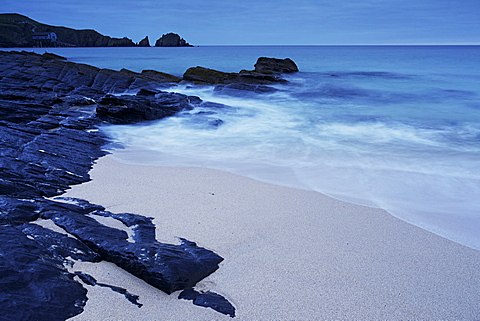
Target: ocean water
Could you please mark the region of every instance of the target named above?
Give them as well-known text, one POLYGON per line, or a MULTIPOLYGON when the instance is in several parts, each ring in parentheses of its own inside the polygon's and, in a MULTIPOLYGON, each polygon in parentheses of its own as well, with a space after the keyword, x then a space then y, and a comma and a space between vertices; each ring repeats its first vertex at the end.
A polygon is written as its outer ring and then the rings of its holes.
MULTIPOLYGON (((175 86, 169 90, 199 97, 212 103, 163 120, 128 126, 106 126, 102 128, 114 139, 128 148, 115 154, 123 161, 163 166, 198 166, 225 170, 267 182, 320 192, 347 201, 382 208, 399 218, 472 248, 480 249, 480 122, 480 46, 271 46, 213 47, 186 48, 63 48, 47 49, 77 62, 82 62, 106 68, 135 70, 153 69, 179 75, 192 66, 202 66, 225 71, 252 69, 257 57, 264 56, 282 58, 289 57, 297 63, 300 72, 286 76, 290 84, 273 86, 278 90, 272 94, 230 93, 215 91, 212 86, 175 86)), ((42 54, 45 49, 35 49, 42 54)))

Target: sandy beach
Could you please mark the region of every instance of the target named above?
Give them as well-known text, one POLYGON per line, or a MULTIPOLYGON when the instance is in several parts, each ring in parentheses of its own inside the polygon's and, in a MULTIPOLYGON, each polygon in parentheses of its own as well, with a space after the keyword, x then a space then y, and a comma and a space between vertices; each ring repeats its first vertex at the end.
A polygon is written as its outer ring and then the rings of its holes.
MULTIPOLYGON (((236 307, 236 320, 322 320, 326 319, 357 320, 480 320, 480 252, 455 243, 400 220, 382 210, 346 203, 318 193, 268 184, 222 171, 189 167, 177 168, 122 164, 113 155, 99 159, 91 173, 92 181, 72 188, 64 196, 82 198, 104 206, 113 213, 130 212, 155 218, 158 241, 178 243, 177 237, 185 238, 213 251, 224 258, 219 270, 198 284, 197 289, 213 291, 226 297, 236 307)), ((143 307, 139 308, 108 288, 86 286, 89 298, 84 312, 71 320, 226 320, 231 318, 207 308, 195 306, 189 301, 177 299, 178 293, 167 295, 108 262, 98 264, 78 262, 72 269, 90 273, 100 282, 122 287, 139 296, 143 307)))

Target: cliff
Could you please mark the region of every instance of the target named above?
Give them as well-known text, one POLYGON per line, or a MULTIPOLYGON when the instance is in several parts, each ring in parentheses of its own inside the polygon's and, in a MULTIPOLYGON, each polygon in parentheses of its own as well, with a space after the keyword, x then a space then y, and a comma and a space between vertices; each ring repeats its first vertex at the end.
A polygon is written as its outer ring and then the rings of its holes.
POLYGON ((56 46, 101 47, 126 47, 135 46, 135 44, 130 38, 114 38, 103 35, 94 30, 77 30, 72 28, 52 26, 41 23, 20 14, 0 14, 0 47, 33 47, 56 46), (49 36, 54 33, 54 37, 49 36))

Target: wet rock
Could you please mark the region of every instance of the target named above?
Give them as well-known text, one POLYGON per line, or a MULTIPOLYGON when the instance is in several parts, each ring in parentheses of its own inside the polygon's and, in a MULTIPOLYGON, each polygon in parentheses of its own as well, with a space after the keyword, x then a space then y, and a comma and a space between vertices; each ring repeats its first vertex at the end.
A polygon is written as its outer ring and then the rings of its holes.
POLYGON ((113 96, 107 96, 100 100, 96 109, 97 115, 102 120, 107 121, 113 124, 129 124, 141 121, 152 120, 158 119, 173 115, 180 111, 193 108, 189 101, 188 96, 176 93, 171 93, 161 92, 153 96, 149 95, 144 95, 144 90, 141 95, 129 96, 131 95, 113 96))
POLYGON ((0 215, 0 225, 17 225, 36 220, 40 214, 36 211, 38 207, 34 204, 34 200, 28 199, 18 199, 18 198, 0 195, 0 206, 1 210, 0 215))
POLYGON ((222 296, 216 293, 210 291, 204 292, 203 291, 199 292, 192 289, 188 289, 183 291, 179 295, 179 299, 192 300, 195 305, 212 308, 216 311, 231 317, 235 317, 235 309, 233 305, 226 299, 222 296))
POLYGON ((234 73, 230 73, 218 71, 213 69, 198 66, 196 67, 191 67, 184 73, 183 78, 184 80, 202 84, 209 84, 228 83, 235 82, 238 78, 238 74, 234 73))
MULTIPOLYGON (((108 260, 167 293, 192 287, 199 281, 216 270, 222 258, 216 254, 184 239, 180 245, 160 243, 155 238, 155 228, 151 219, 135 214, 112 214, 102 207, 80 200, 53 200, 45 198, 60 195, 72 185, 88 181, 90 170, 95 160, 107 153, 101 148, 109 141, 96 127, 103 119, 116 123, 133 122, 164 117, 203 103, 198 97, 158 91, 159 75, 149 72, 141 74, 126 70, 114 71, 69 62, 57 57, 15 52, 0 52, 0 202, 0 312, 0 320, 63 320, 81 313, 87 299, 86 291, 73 275, 67 272, 64 266, 70 260, 82 260, 94 262, 108 260), (125 231, 105 226, 93 218, 98 215, 112 217, 134 230, 133 240, 129 239, 125 231), (38 219, 51 220, 70 234, 64 234, 30 223, 38 219), (123 91, 133 89, 139 90, 139 96, 105 96, 105 91, 123 91)), ((128 295, 126 289, 111 287, 115 291, 128 295)))
POLYGON ((299 70, 297 66, 294 61, 289 58, 281 59, 276 58, 260 57, 257 61, 254 66, 255 67, 255 71, 260 72, 288 73, 298 72, 299 70))
POLYGON ((87 291, 83 286, 74 280, 74 276, 66 271, 60 259, 53 255, 39 243, 26 235, 18 228, 7 225, 0 225, 1 244, 0 267, 0 319, 5 320, 64 320, 82 312, 87 299, 86 295, 87 291))
MULTIPOLYGON (((196 84, 243 84, 266 85, 284 83, 288 83, 288 81, 281 77, 280 73, 289 73, 299 71, 295 64, 291 59, 281 59, 260 57, 255 65, 255 70, 241 70, 239 73, 225 72, 198 66, 189 68, 183 75, 183 80, 192 82, 196 84)), ((251 87, 246 86, 245 89, 250 89, 251 87)))
POLYGON ((273 84, 286 84, 289 82, 284 79, 279 75, 275 73, 269 72, 259 72, 255 71, 243 70, 239 74, 239 83, 250 84, 268 85, 273 84))
POLYGON ((135 214, 130 213, 126 213, 114 214, 110 212, 104 211, 95 211, 93 214, 106 217, 111 217, 120 221, 128 227, 133 227, 134 234, 133 238, 136 242, 148 244, 149 243, 154 243, 156 240, 155 230, 155 226, 152 222, 153 218, 135 214))
MULTIPOLYGON (((183 239, 180 245, 167 244, 152 240, 151 236, 138 235, 133 243, 128 241, 128 236, 125 231, 103 225, 90 216, 86 216, 81 206, 80 212, 76 210, 76 204, 60 204, 52 202, 43 207, 40 216, 45 219, 49 219, 79 240, 100 255, 102 259, 112 262, 155 287, 169 294, 175 291, 192 287, 199 281, 218 269, 218 265, 223 259, 212 251, 199 247, 193 242, 183 239)), ((151 221, 142 219, 135 215, 124 215, 120 218, 129 224, 138 223, 151 227, 151 221)), ((107 216, 104 211, 98 215, 107 216)), ((154 232, 150 227, 150 233, 154 232)), ((90 213, 95 215, 95 211, 90 213)), ((115 214, 110 216, 115 218, 115 214)))
POLYGON ((125 289, 120 287, 115 286, 102 283, 98 283, 96 279, 90 275, 79 271, 75 271, 75 275, 79 277, 85 284, 93 286, 107 287, 114 291, 119 293, 123 295, 133 304, 138 306, 139 308, 143 306, 142 304, 138 303, 139 296, 138 295, 134 295, 130 293, 125 289))
POLYGON ((72 94, 82 95, 95 99, 108 93, 120 93, 147 88, 153 89, 163 86, 167 83, 176 82, 180 78, 164 73, 149 71, 142 73, 138 73, 125 69, 118 71, 107 69, 103 69, 83 64, 79 64, 59 59, 52 59, 46 56, 28 52, 0 52, 0 91, 3 96, 18 97, 37 101, 41 98, 49 95, 54 97, 65 96, 72 94))
POLYGON ((79 240, 64 234, 53 231, 36 224, 24 224, 19 227, 25 235, 39 243, 54 257, 60 261, 65 261, 71 259, 92 262, 100 262, 101 258, 99 254, 95 252, 79 240))
POLYGON ((196 84, 231 84, 235 83, 246 84, 257 84, 262 85, 280 83, 287 83, 287 81, 276 74, 270 73, 259 73, 261 72, 243 70, 238 73, 229 73, 202 67, 191 67, 183 74, 183 80, 192 82, 196 84))
POLYGON ((144 70, 140 73, 144 76, 149 78, 149 79, 163 83, 177 83, 181 81, 182 79, 183 78, 179 77, 166 73, 153 70, 144 70))

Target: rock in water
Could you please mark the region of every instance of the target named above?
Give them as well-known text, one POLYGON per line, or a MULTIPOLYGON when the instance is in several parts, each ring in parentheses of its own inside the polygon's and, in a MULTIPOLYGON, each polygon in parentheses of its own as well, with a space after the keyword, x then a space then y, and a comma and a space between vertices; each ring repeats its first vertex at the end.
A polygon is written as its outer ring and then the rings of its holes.
POLYGON ((150 47, 150 44, 148 36, 145 37, 145 38, 141 40, 138 44, 139 47, 150 47))
MULTIPOLYGON (((193 82, 199 84, 243 84, 258 85, 281 84, 289 83, 289 82, 281 77, 280 73, 290 73, 297 72, 298 68, 294 62, 289 58, 283 59, 259 57, 255 65, 255 70, 242 70, 238 73, 228 72, 224 72, 198 66, 189 68, 183 75, 183 80, 193 82)), ((252 86, 244 86, 245 89, 251 91, 252 86)))
POLYGON ((289 58, 282 59, 263 57, 259 57, 254 67, 255 67, 255 71, 260 72, 288 73, 298 72, 299 70, 296 64, 289 58))
POLYGON ((100 100, 96 111, 99 118, 114 124, 129 124, 147 120, 153 120, 171 116, 180 111, 193 108, 189 102, 188 96, 182 94, 161 92, 153 96, 144 95, 145 91, 139 91, 140 95, 130 96, 132 95, 113 96, 109 95, 100 100))
POLYGON ((220 83, 229 83, 236 82, 238 75, 237 73, 230 73, 219 71, 212 69, 199 66, 195 67, 191 67, 184 72, 183 79, 187 81, 191 81, 197 83, 215 84, 220 83))
POLYGON ((155 44, 156 47, 193 47, 177 34, 173 33, 168 33, 163 35, 162 36, 162 37, 157 40, 155 44))
POLYGON ((198 66, 189 68, 183 75, 183 80, 193 82, 199 84, 231 84, 235 83, 240 84, 252 84, 263 85, 283 83, 288 83, 286 80, 276 74, 270 72, 266 73, 254 71, 243 70, 238 73, 230 73, 219 71, 212 69, 198 66))

